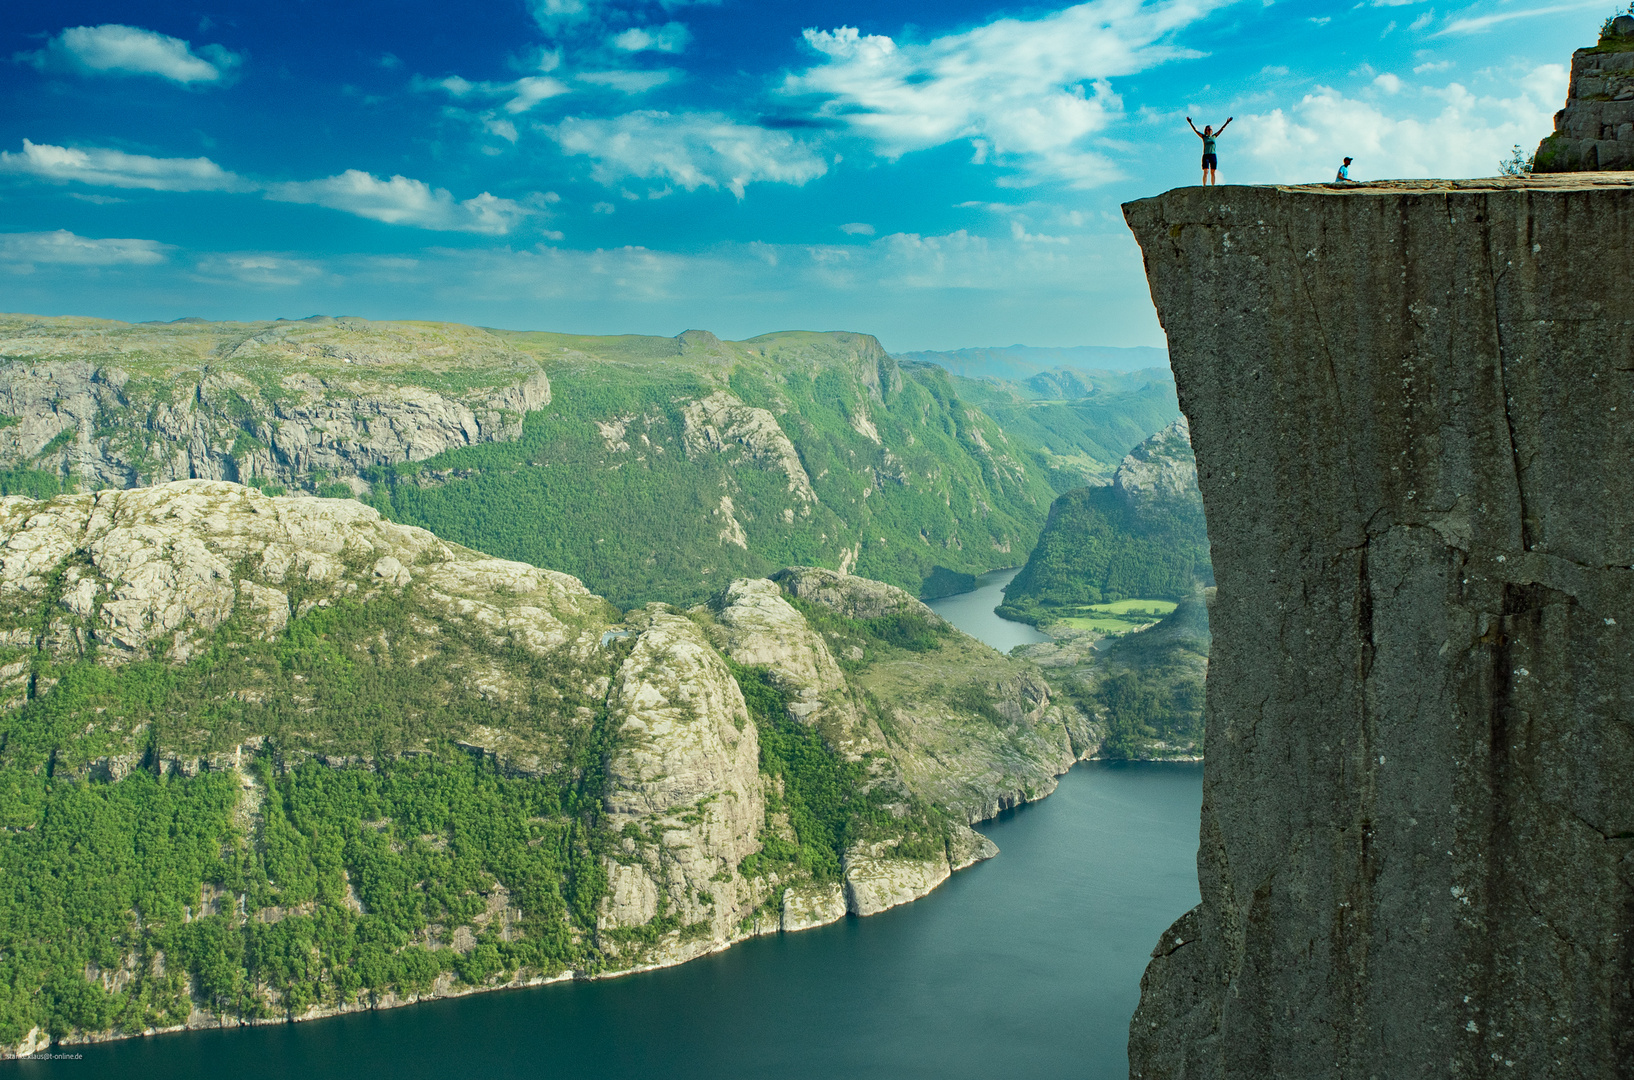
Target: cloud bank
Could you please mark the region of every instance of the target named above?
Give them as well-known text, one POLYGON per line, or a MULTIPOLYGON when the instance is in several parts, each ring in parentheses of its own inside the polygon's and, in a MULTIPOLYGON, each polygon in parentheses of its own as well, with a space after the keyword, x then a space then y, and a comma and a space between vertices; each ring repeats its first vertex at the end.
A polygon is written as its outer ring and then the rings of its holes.
POLYGON ((585 155, 593 159, 592 177, 602 184, 615 184, 631 178, 661 180, 689 190, 725 187, 741 200, 749 182, 773 182, 802 185, 826 173, 828 166, 824 159, 813 149, 787 133, 740 123, 719 112, 680 114, 643 110, 608 119, 567 118, 548 131, 567 155, 585 155))
POLYGON ((399 174, 383 180, 363 171, 353 170, 318 180, 264 183, 229 172, 207 158, 160 158, 103 148, 69 148, 25 140, 22 153, 0 152, 0 173, 13 173, 57 183, 75 182, 95 186, 175 192, 213 191, 259 193, 268 200, 317 205, 389 224, 496 236, 510 233, 524 218, 541 212, 539 205, 522 203, 485 192, 460 202, 448 191, 399 174))
POLYGON ((88 75, 152 75, 187 87, 200 84, 224 84, 242 63, 244 58, 217 44, 204 45, 195 52, 189 42, 142 28, 118 24, 66 28, 41 51, 18 57, 42 69, 66 70, 88 75))
POLYGON ((1115 179, 1120 173, 1107 156, 1087 147, 1085 140, 1105 130, 1122 112, 1122 102, 1106 80, 1143 71, 1173 59, 1198 55, 1165 42, 1169 35, 1222 6, 1227 0, 1178 0, 1150 4, 1135 0, 1093 0, 1038 19, 1000 19, 969 31, 941 36, 923 44, 900 45, 885 35, 862 35, 856 28, 806 29, 804 39, 823 61, 786 79, 781 90, 788 97, 818 99, 815 114, 867 142, 887 159, 963 139, 973 143, 977 160, 1013 164, 1028 179, 1062 179, 1080 187, 1115 179))
POLYGON ((123 265, 147 266, 164 262, 171 246, 147 239, 95 239, 79 236, 67 230, 44 232, 0 234, 0 262, 8 265, 14 272, 20 269, 26 271, 38 264, 79 267, 99 267, 123 265))

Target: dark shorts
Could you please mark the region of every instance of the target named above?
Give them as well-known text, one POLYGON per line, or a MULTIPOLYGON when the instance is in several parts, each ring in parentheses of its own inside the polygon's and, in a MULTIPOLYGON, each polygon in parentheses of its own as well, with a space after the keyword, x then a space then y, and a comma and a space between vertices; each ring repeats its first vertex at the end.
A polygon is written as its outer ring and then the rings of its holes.
POLYGON ((1217 154, 1204 154, 1202 157, 1202 169, 1213 169, 1217 170, 1217 154))

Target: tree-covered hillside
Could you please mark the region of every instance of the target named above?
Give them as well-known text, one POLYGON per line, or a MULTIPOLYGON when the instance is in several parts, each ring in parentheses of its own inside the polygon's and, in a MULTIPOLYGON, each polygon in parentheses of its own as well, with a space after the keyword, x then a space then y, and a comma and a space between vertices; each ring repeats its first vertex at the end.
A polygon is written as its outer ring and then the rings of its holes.
POLYGON ((1070 615, 1090 606, 1134 598, 1179 600, 1191 594, 1198 585, 1212 583, 1206 526, 1185 424, 1181 419, 1145 442, 1126 458, 1111 485, 1068 492, 1053 503, 1048 523, 1022 571, 1007 585, 1002 615, 1039 624, 1070 615))
POLYGON ((32 494, 141 485, 191 477, 239 481, 269 490, 363 498, 383 512, 485 551, 572 573, 616 603, 695 602, 735 575, 760 575, 793 563, 848 569, 913 590, 1016 562, 1033 546, 1054 495, 1108 470, 1133 445, 1173 415, 1172 383, 1122 376, 1021 386, 958 378, 929 363, 898 366, 870 336, 846 333, 782 333, 734 343, 694 330, 675 337, 587 337, 434 324, 318 318, 280 323, 135 325, 98 320, 0 316, 0 491, 32 494))
MULTIPOLYGON (((538 358, 552 380, 552 407, 529 415, 520 440, 457 449, 426 461, 373 470, 368 500, 389 515, 481 549, 570 572, 617 603, 695 602, 721 581, 795 564, 841 567, 918 592, 940 569, 972 574, 1017 561, 1038 535, 1053 495, 1045 456, 1030 438, 1015 436, 960 394, 973 386, 929 365, 898 366, 866 335, 787 333, 732 344, 693 332, 681 338, 575 339, 546 334, 506 335, 504 339, 538 358)), ((1141 437, 1139 420, 1124 425, 1121 438, 1141 437)))
POLYGON ((962 397, 993 418, 1011 438, 1032 445, 1034 457, 1059 493, 1107 480, 1129 449, 1180 416, 1174 384, 1166 368, 1127 373, 1058 369, 1034 374, 1023 380, 955 376, 955 384, 962 397))
POLYGON ((904 879, 923 893, 982 853, 966 822, 1041 791, 1099 740, 1099 729, 1023 665, 960 635, 902 590, 821 569, 734 583, 686 614, 660 604, 623 614, 563 574, 490 558, 389 521, 354 501, 273 497, 226 482, 187 481, 128 491, 0 501, 0 825, 0 1056, 40 1049, 49 1041, 226 1022, 303 1017, 560 976, 621 971, 684 960, 783 925, 791 890, 816 901, 821 922, 901 903, 904 879))

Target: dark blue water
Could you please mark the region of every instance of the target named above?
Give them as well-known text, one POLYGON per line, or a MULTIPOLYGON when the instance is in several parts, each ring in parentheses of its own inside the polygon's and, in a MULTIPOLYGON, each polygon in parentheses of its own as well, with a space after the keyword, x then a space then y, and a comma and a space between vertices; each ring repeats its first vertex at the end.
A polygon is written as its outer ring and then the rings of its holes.
POLYGON ((1003 850, 999 857, 959 874, 925 899, 880 915, 795 934, 758 939, 677 968, 613 980, 501 992, 292 1025, 179 1034, 62 1050, 83 1053, 82 1061, 18 1062, 19 1075, 207 1080, 277 1078, 563 1078, 607 1080, 730 1080, 848 1078, 968 1080, 1126 1077, 1125 1040, 1147 954, 1163 928, 1197 901, 1195 858, 1201 770, 1200 765, 1087 763, 1067 774, 1055 795, 982 826, 1003 850))

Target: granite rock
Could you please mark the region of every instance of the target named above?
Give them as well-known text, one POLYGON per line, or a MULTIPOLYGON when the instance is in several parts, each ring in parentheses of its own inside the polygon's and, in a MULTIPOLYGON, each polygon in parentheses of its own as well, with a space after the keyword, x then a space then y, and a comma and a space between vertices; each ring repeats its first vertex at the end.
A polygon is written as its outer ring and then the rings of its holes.
POLYGON ((1181 189, 1124 207, 1141 249, 1192 433, 1216 573, 1199 864, 1202 904, 1165 934, 1145 975, 1129 1042, 1132 1077, 1607 1077, 1634 1075, 1634 480, 1634 290, 1634 183, 1604 175, 1500 181, 1181 189))
POLYGON ((1634 169, 1634 17, 1624 15, 1615 20, 1610 33, 1594 47, 1577 50, 1573 56, 1567 99, 1564 108, 1555 114, 1553 133, 1543 140, 1533 158, 1533 171, 1539 173, 1634 169))

